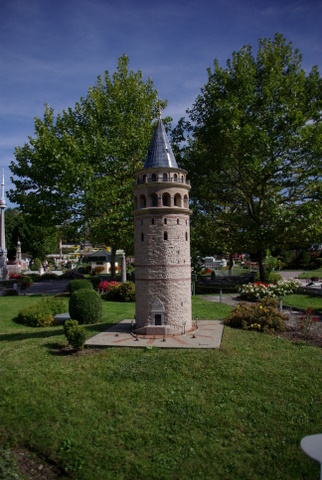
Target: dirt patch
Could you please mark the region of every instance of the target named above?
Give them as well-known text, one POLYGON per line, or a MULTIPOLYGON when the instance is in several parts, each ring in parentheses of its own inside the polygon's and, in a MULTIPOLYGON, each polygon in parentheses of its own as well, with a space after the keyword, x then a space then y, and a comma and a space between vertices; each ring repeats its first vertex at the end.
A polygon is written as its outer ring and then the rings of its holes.
POLYGON ((296 329, 294 325, 287 324, 285 332, 277 332, 277 336, 288 339, 290 341, 298 343, 304 343, 308 345, 322 348, 322 329, 320 325, 313 329, 310 333, 304 334, 297 329, 296 329))
POLYGON ((56 466, 51 464, 45 460, 41 459, 35 454, 31 452, 24 448, 15 448, 11 452, 15 460, 15 463, 21 475, 24 475, 25 478, 32 480, 60 480, 69 478, 56 466))

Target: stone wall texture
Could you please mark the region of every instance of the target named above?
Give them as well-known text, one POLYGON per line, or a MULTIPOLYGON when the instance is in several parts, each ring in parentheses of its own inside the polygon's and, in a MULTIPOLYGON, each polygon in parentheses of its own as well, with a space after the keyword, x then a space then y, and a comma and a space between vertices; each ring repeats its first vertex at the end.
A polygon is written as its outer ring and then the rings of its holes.
POLYGON ((180 195, 182 199, 188 196, 190 185, 170 185, 163 182, 153 184, 135 186, 135 196, 139 199, 141 195, 149 196, 154 193, 158 194, 159 201, 158 206, 153 208, 150 203, 144 204, 137 200, 134 215, 135 247, 136 316, 136 332, 150 334, 172 334, 188 331, 192 328, 191 299, 190 231, 189 219, 191 211, 182 203, 175 206, 174 197, 180 195), (164 193, 169 194, 169 206, 164 206, 161 200, 164 193))

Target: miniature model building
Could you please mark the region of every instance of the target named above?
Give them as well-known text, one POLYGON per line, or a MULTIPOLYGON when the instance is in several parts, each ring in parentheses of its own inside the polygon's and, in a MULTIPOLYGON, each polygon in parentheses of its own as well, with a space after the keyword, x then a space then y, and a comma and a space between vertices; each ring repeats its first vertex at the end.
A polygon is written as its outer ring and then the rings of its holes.
POLYGON ((181 334, 192 329, 191 299, 190 229, 189 220, 191 212, 189 208, 189 199, 190 183, 186 177, 187 172, 178 167, 160 116, 148 153, 143 170, 136 173, 136 181, 133 188, 134 194, 135 273, 136 295, 136 324, 135 333, 151 335, 181 334))
POLYGON ((7 280, 8 278, 7 257, 7 253, 5 241, 5 216, 6 202, 4 196, 4 171, 3 169, 1 189, 0 208, 0 280, 7 280))

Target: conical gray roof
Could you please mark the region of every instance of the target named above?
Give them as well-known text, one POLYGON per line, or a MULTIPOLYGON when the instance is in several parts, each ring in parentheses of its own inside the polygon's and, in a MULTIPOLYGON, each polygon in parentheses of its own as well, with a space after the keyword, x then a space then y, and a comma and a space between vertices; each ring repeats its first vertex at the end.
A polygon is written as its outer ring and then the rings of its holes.
POLYGON ((162 122, 161 117, 159 117, 158 123, 152 140, 149 149, 148 154, 143 168, 154 168, 163 167, 174 168, 178 168, 169 140, 162 122))

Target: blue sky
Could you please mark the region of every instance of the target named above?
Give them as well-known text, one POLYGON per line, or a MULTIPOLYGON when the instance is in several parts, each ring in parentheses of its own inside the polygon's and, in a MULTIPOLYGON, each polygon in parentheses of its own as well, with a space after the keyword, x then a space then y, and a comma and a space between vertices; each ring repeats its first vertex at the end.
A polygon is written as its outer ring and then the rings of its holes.
POLYGON ((160 1, 132 0, 0 0, 0 169, 4 168, 6 190, 11 187, 9 164, 14 158, 14 147, 23 145, 34 132, 34 116, 42 118, 46 102, 58 113, 68 107, 73 107, 79 98, 86 95, 89 87, 95 83, 97 76, 108 70, 111 74, 115 71, 118 59, 124 52, 130 57, 130 67, 134 70, 140 69, 145 77, 150 76, 161 98, 168 100, 168 106, 164 114, 172 116, 175 123, 192 104, 207 79, 206 67, 211 67, 216 57, 223 67, 233 51, 238 50, 244 45, 250 44, 256 49, 258 38, 272 38, 277 31, 282 34, 303 54, 302 65, 308 73, 313 65, 317 65, 322 73, 322 1, 318 0, 164 0, 160 1))

